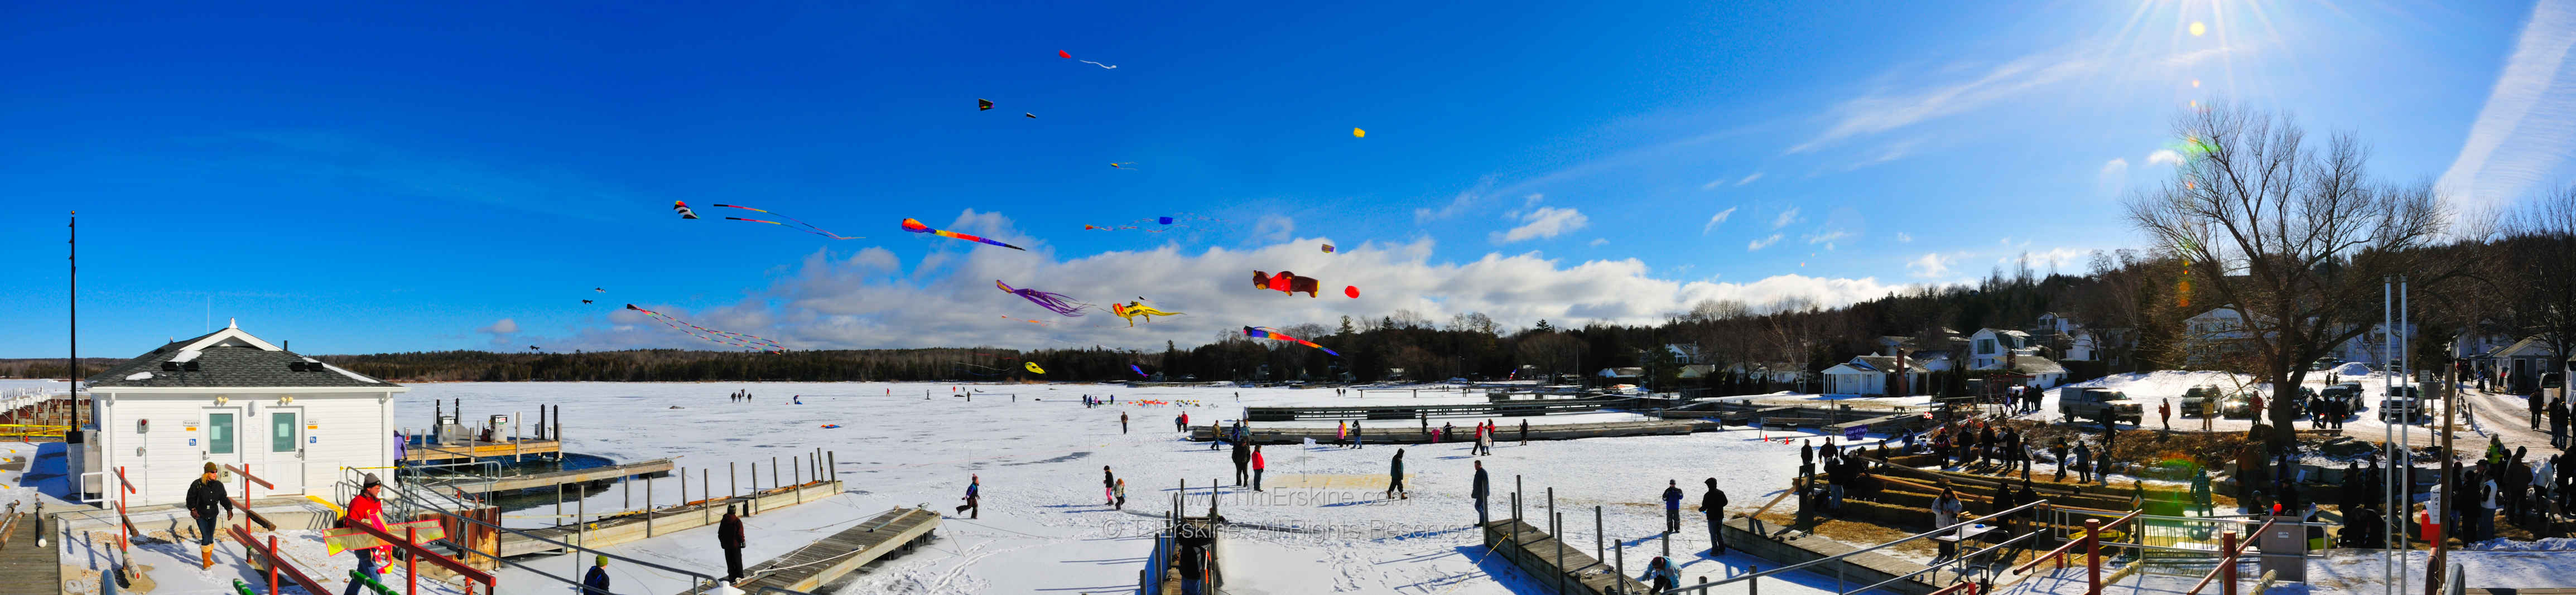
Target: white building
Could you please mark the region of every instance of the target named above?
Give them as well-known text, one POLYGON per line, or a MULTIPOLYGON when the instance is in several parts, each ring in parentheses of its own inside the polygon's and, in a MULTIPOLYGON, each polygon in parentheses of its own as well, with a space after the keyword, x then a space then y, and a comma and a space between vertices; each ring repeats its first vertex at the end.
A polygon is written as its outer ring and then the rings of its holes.
MULTIPOLYGON (((332 497, 331 485, 346 470, 390 467, 395 458, 393 398, 409 389, 297 355, 228 325, 226 329, 164 345, 87 379, 92 408, 86 448, 75 470, 87 491, 116 499, 110 491, 117 468, 138 492, 128 497, 129 506, 184 502, 186 488, 208 462, 238 466, 276 486, 257 490, 259 496, 307 494, 332 497)), ((225 477, 238 498, 239 478, 225 477)))
MULTIPOLYGON (((1891 379, 1899 370, 1898 357, 1882 355, 1854 356, 1850 361, 1827 368, 1821 372, 1824 382, 1823 394, 1886 395, 1892 390, 1891 379)), ((1909 359, 1903 366, 1906 376, 1908 393, 1925 395, 1929 388, 1926 378, 1931 371, 1918 362, 1909 359)))
POLYGON ((2021 331, 1982 328, 1968 337, 1970 344, 1968 368, 1972 370, 1996 369, 2002 366, 2005 359, 2015 351, 2029 347, 2029 334, 2021 331))

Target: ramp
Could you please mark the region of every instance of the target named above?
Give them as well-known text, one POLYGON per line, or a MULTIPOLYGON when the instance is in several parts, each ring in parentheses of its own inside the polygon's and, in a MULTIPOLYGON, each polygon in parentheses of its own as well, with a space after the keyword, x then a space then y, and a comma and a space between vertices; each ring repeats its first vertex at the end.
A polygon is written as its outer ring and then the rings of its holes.
POLYGON ((756 593, 764 587, 811 592, 867 564, 902 550, 936 528, 941 519, 939 514, 925 509, 897 507, 780 557, 746 568, 749 577, 735 587, 756 593))

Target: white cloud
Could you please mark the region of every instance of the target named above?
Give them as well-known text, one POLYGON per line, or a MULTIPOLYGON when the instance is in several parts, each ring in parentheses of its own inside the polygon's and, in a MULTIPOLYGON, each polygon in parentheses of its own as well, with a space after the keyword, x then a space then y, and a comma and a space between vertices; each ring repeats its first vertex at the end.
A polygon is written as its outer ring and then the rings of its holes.
POLYGON ((1894 235, 1896 240, 1901 243, 1908 243, 1912 242, 1914 238, 1909 233, 1903 232, 1898 232, 1894 235))
POLYGON ((1798 207, 1794 207, 1781 213, 1775 217, 1772 223, 1772 227, 1776 229, 1788 226, 1796 221, 1800 211, 1798 207))
POLYGON ((1549 238, 1582 228, 1588 223, 1588 218, 1575 209, 1569 208, 1541 207, 1521 217, 1523 224, 1506 231, 1490 233, 1490 238, 1494 243, 1501 244, 1533 239, 1549 238))
POLYGON ((1253 236, 1263 241, 1273 242, 1284 241, 1292 236, 1296 228, 1295 223, 1292 218, 1283 215, 1271 214, 1265 214, 1256 221, 1253 236))
POLYGON ((1854 235, 1848 231, 1838 230, 1804 235, 1803 239, 1810 245, 1823 244, 1826 250, 1830 251, 1835 249, 1835 241, 1854 235))
POLYGON ((477 329, 477 332, 493 334, 512 334, 520 332, 518 326, 512 318, 503 318, 493 324, 483 327, 477 329))
POLYGON ((1726 180, 1721 179, 1717 180, 1712 180, 1703 184, 1700 188, 1704 190, 1711 190, 1716 188, 1721 185, 1725 184, 1726 180))
POLYGON ((1416 223, 1453 217, 1466 212, 1480 199, 1481 195, 1494 187, 1495 179, 1489 176, 1482 179, 1472 188, 1459 192, 1450 202, 1438 209, 1420 208, 1415 210, 1416 223))
POLYGON ((2535 6, 2456 159, 2436 184, 2450 199, 2475 208, 2492 207, 2522 198, 2545 180, 2555 180, 2562 171, 2571 146, 2576 146, 2576 93, 2567 89, 2567 56, 2576 46, 2576 0, 2541 0, 2535 6))
POLYGON ((1537 206, 1543 200, 1544 195, 1540 193, 1533 193, 1526 196, 1522 209, 1528 209, 1537 206))
POLYGON ((2092 69, 2095 62, 2087 58, 2041 53, 2022 57, 1993 67, 1974 79, 1897 92, 1876 92, 1842 102, 1832 109, 1834 123, 1815 138, 1788 148, 1787 153, 1806 152, 1849 137, 1890 131, 1928 120, 1957 114, 1982 107, 2077 75, 2092 69))
POLYGON ((1608 244, 1610 242, 1605 238, 1596 238, 1587 243, 1590 246, 1596 247, 1608 244))
POLYGON ((1936 278, 1951 275, 1950 265, 1956 260, 1956 256, 1948 256, 1938 253, 1926 253, 1920 257, 1909 261, 1906 266, 1912 276, 1920 278, 1936 278))
POLYGON ((1741 207, 1731 207, 1716 213, 1704 224, 1703 231, 1703 235, 1707 234, 1715 227, 1723 223, 1731 217, 1732 213, 1736 212, 1741 207))
MULTIPOLYGON (((1570 261, 1525 254, 1487 253, 1466 261, 1435 261, 1432 239, 1396 244, 1365 243, 1326 255, 1312 248, 1321 238, 1299 237, 1242 249, 1214 248, 1186 251, 1175 245, 1062 259, 1042 251, 1020 252, 987 247, 925 257, 905 272, 876 268, 876 258, 837 258, 820 250, 736 301, 688 306, 638 303, 702 327, 766 336, 795 349, 877 348, 988 345, 1013 348, 1088 346, 1160 350, 1165 339, 1203 340, 1246 325, 1337 324, 1340 316, 1375 317, 1404 308, 1438 320, 1463 312, 1483 312, 1507 326, 1527 326, 1541 319, 1571 327, 1589 321, 1647 325, 1704 298, 1767 304, 1791 297, 1811 298, 1829 308, 1910 288, 1869 278, 1846 279, 1783 275, 1748 282, 1726 283, 1659 278, 1639 259, 1570 261), (993 287, 996 279, 1097 304, 1141 295, 1182 316, 1156 318, 1148 327, 1131 330, 1119 319, 1101 312, 1081 317, 1058 317, 993 287), (1321 297, 1288 296, 1250 286, 1249 271, 1292 271, 1319 279, 1326 288, 1321 297), (1360 300, 1340 297, 1344 285, 1362 288, 1360 300), (1058 324, 1044 328, 1009 318, 1046 319, 1058 324)), ((618 310, 569 338, 530 341, 556 350, 654 347, 725 349, 687 336, 628 311, 618 310)))
POLYGON ((2128 178, 2129 163, 2123 158, 2113 158, 2105 163, 2100 169, 2097 176, 2097 194, 2103 196, 2117 196, 2128 186, 2128 178))
POLYGON ((1748 251, 1757 251, 1766 248, 1779 241, 1785 236, 1775 233, 1765 238, 1754 240, 1748 243, 1748 251))
POLYGON ((1918 138, 1888 143, 1875 148, 1864 157, 1845 166, 1844 171, 1855 170, 1900 159, 1911 155, 1924 141, 1918 138))
POLYGON ((2151 153, 2146 157, 2145 162, 2151 165, 2160 164, 2179 166, 2183 163, 2183 159, 2179 153, 2170 149, 2160 149, 2151 153))
POLYGON ((1762 178, 1764 174, 1761 172, 1755 172, 1735 182, 1733 185, 1740 186, 1748 184, 1762 178))

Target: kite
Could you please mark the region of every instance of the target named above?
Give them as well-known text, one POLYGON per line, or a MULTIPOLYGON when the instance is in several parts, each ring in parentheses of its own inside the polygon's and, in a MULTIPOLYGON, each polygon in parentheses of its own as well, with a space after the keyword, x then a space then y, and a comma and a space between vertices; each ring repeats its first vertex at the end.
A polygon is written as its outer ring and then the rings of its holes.
POLYGON ((1151 323, 1151 316, 1158 315, 1169 316, 1184 315, 1184 313, 1162 311, 1149 306, 1141 306, 1141 301, 1121 305, 1114 302, 1109 306, 1114 314, 1126 319, 1131 329, 1135 324, 1134 318, 1138 316, 1145 316, 1146 322, 1151 323))
MULTIPOLYGON (((1078 61, 1095 65, 1105 69, 1115 69, 1119 66, 1113 65, 1109 65, 1087 60, 1078 60, 1078 61)), ((1060 58, 1072 59, 1068 51, 1060 50, 1059 53, 1060 58)))
POLYGON ((1321 244, 1321 252, 1329 254, 1335 253, 1335 246, 1331 244, 1321 244))
POLYGON ((684 219, 700 219, 683 201, 675 201, 673 210, 684 219))
POLYGON ((1143 371, 1141 369, 1138 365, 1131 364, 1131 369, 1141 377, 1151 377, 1143 371))
POLYGON ((1023 113, 1024 117, 1033 119, 1037 117, 1030 113, 1023 113))
POLYGON ((1092 305, 1072 301, 1069 297, 1059 294, 1031 289, 1016 289, 997 279, 996 286, 1001 290, 1024 298, 1044 308, 1064 316, 1073 317, 1083 316, 1082 310, 1092 305))
POLYGON ((638 307, 630 303, 625 305, 625 309, 636 311, 692 336, 712 342, 733 345, 773 353, 785 353, 784 347, 774 341, 752 335, 709 329, 684 322, 663 314, 638 307))
POLYGON ((1338 353, 1312 342, 1296 338, 1266 327, 1244 327, 1245 336, 1261 339, 1268 339, 1292 342, 1315 348, 1333 356, 1339 357, 1338 353))
POLYGON ((594 303, 594 300, 591 300, 585 299, 580 301, 585 304, 590 304, 594 303))
POLYGON ((1272 276, 1256 269, 1252 278, 1257 288, 1276 290, 1291 294, 1302 291, 1312 297, 1317 297, 1319 282, 1314 278, 1296 276, 1293 272, 1284 271, 1272 276))
POLYGON ((600 293, 604 293, 604 288, 595 287, 593 292, 600 293))
POLYGON ((825 429, 836 429, 842 427, 841 425, 837 424, 823 424, 818 427, 825 429))
POLYGON ((1026 322, 1043 326, 1052 324, 1050 322, 1041 320, 1019 319, 1007 315, 1003 315, 1000 317, 1010 320, 1016 320, 1026 322))
POLYGON ((1111 168, 1118 169, 1133 170, 1133 168, 1125 167, 1137 163, 1135 162, 1113 162, 1109 164, 1111 168))
POLYGON ((1172 228, 1146 229, 1146 225, 1172 226, 1176 224, 1203 223, 1225 223, 1225 220, 1184 213, 1175 215, 1141 218, 1122 225, 1084 225, 1085 230, 1125 230, 1136 229, 1151 233, 1164 233, 1172 228))
POLYGON ((991 109, 995 105, 991 101, 979 98, 977 100, 979 107, 979 111, 986 111, 991 109))
MULTIPOLYGON (((715 207, 735 208, 776 215, 793 222, 806 228, 797 230, 827 237, 834 240, 861 239, 863 237, 853 237, 841 236, 800 220, 761 209, 746 206, 722 204, 714 204, 715 207)), ((724 219, 777 225, 793 229, 795 227, 782 222, 736 217, 726 217, 724 219)))
POLYGON ((1360 291, 1354 286, 1346 286, 1344 292, 1347 297, 1355 299, 1359 297, 1360 291))
POLYGON ((904 230, 916 233, 926 233, 956 239, 965 240, 1025 251, 1025 249, 1009 244, 972 235, 930 228, 921 223, 917 219, 907 218, 900 224, 904 230))
POLYGON ((1356 138, 1364 138, 1365 134, 1364 130, 1355 127, 1352 131, 1352 135, 1356 138))
POLYGON ((1046 373, 1044 369, 1034 362, 1024 362, 1023 368, 1035 374, 1042 374, 1046 373))

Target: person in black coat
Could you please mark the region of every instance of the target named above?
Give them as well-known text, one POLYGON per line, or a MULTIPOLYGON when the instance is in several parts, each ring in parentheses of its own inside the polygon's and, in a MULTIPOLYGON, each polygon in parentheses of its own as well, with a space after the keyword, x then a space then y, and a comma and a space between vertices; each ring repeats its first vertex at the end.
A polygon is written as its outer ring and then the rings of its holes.
POLYGON ((1235 485, 1239 487, 1246 485, 1249 481, 1250 470, 1249 472, 1250 451, 1247 440, 1237 440, 1234 445, 1231 456, 1235 469, 1235 485))
POLYGON ((1490 494, 1489 480, 1487 472, 1479 461, 1474 461, 1474 473, 1471 488, 1471 496, 1478 514, 1478 525, 1482 527, 1490 524, 1488 513, 1488 501, 1490 494))
POLYGON ((727 573, 724 579, 729 582, 738 581, 746 576, 743 563, 742 551, 746 546, 746 538, 744 524, 733 506, 728 505, 726 514, 721 518, 718 535, 720 547, 724 550, 727 573))
POLYGON ((209 462, 204 464, 202 476, 191 483, 186 492, 185 507, 196 522, 199 530, 201 557, 206 567, 211 567, 213 545, 215 537, 216 510, 220 505, 227 521, 233 516, 234 506, 229 500, 224 486, 219 480, 217 463, 209 462))
POLYGON ((1728 501, 1726 494, 1718 488, 1716 480, 1712 477, 1703 481, 1707 490, 1700 503, 1698 510, 1703 513, 1707 522, 1713 545, 1711 551, 1711 556, 1722 555, 1726 548, 1721 527, 1725 518, 1725 511, 1728 501))

